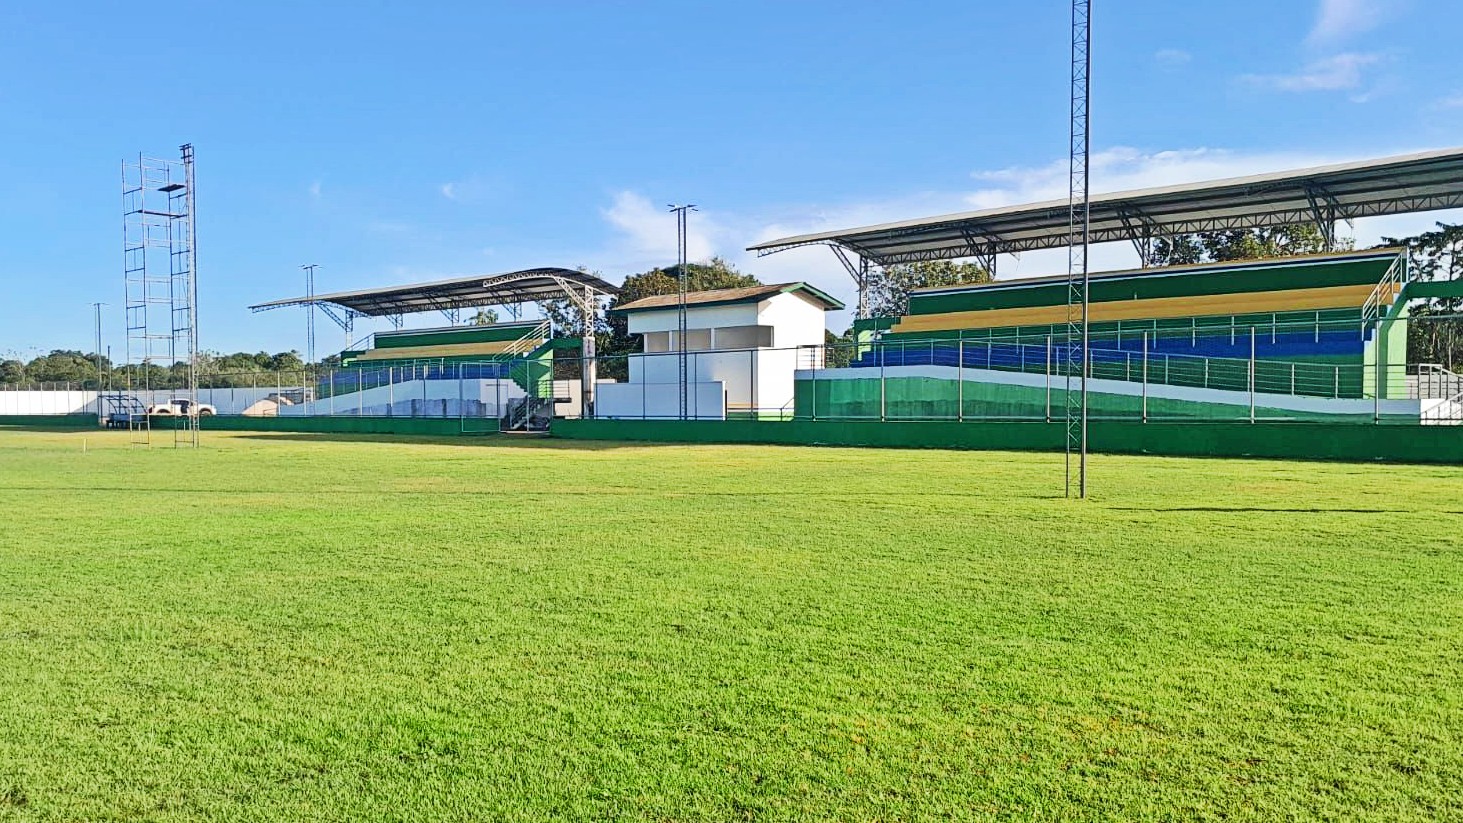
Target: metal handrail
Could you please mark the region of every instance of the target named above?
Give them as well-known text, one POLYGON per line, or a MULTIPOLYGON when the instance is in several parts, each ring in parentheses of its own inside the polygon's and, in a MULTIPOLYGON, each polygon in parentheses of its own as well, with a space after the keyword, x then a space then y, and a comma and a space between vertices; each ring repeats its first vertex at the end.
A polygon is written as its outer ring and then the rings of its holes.
POLYGON ((1408 276, 1407 257, 1405 252, 1399 254, 1364 302, 1361 311, 1362 316, 1361 320, 1362 328, 1366 329, 1382 317, 1384 313, 1382 309, 1384 300, 1389 307, 1405 284, 1408 276))
POLYGON ((503 354, 513 356, 527 353, 542 344, 543 340, 547 339, 551 330, 550 321, 546 319, 504 349, 503 354))

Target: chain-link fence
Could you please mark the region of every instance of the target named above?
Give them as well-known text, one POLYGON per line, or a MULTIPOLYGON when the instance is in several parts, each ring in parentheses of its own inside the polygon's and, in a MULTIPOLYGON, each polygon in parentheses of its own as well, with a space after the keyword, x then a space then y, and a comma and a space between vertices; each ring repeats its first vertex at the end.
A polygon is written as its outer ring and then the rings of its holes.
MULTIPOLYGON (((1051 420, 1065 417, 1068 391, 1078 391, 1084 361, 1081 342, 1043 329, 1031 333, 898 337, 800 347, 647 352, 595 358, 589 404, 583 395, 583 362, 574 357, 391 361, 279 372, 223 372, 200 375, 196 406, 189 408, 176 388, 103 388, 81 383, 0 384, 0 415, 96 414, 104 418, 186 414, 256 417, 329 416, 458 418, 470 430, 542 429, 555 417, 662 420, 1051 420)), ((1154 323, 1091 335, 1086 349, 1090 419, 1463 423, 1463 376, 1453 370, 1452 351, 1428 348, 1428 341, 1463 340, 1463 317, 1427 317, 1375 321, 1209 326, 1154 323)))

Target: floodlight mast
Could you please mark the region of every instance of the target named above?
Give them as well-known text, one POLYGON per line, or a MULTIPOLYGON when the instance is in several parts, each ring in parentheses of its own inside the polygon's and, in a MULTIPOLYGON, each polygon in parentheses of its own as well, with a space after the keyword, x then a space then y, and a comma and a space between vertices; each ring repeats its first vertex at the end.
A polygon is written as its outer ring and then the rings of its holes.
POLYGON ((316 304, 314 300, 315 295, 314 280, 315 271, 319 266, 313 263, 301 265, 300 268, 305 272, 307 301, 304 306, 307 313, 307 331, 306 352, 307 366, 313 378, 315 373, 316 352, 315 341, 315 314, 316 304))
POLYGON ((97 374, 97 414, 99 426, 104 416, 103 405, 104 384, 103 379, 102 328, 102 307, 110 305, 104 302, 92 302, 95 318, 95 344, 94 357, 97 374))
POLYGON ((1073 0, 1071 23, 1071 75, 1069 153, 1068 290, 1065 350, 1065 430, 1065 494, 1073 497, 1073 453, 1077 455, 1076 496, 1084 499, 1087 494, 1086 468, 1088 447, 1088 379, 1090 371, 1089 337, 1089 269, 1088 252, 1090 240, 1090 134, 1089 127, 1091 55, 1090 0, 1073 0), (1080 390, 1073 392, 1073 376, 1079 368, 1080 390), (1073 362, 1080 355, 1080 363, 1073 362))
POLYGON ((677 205, 673 204, 668 207, 677 217, 678 274, 677 278, 678 292, 677 356, 678 362, 678 415, 681 420, 687 419, 689 410, 688 395, 689 380, 687 347, 686 343, 688 323, 687 309, 688 212, 698 210, 694 204, 677 205))

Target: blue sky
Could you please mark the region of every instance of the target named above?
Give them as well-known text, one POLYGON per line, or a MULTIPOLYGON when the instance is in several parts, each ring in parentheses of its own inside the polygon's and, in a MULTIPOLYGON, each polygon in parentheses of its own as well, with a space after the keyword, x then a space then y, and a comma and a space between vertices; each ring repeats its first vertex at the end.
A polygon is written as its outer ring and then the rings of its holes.
MULTIPOLYGON (((91 300, 108 301, 107 342, 122 351, 119 162, 139 151, 170 157, 185 140, 197 146, 202 346, 216 351, 304 348, 302 310, 250 314, 247 304, 302 292, 301 263, 319 263, 318 289, 345 289, 543 265, 589 266, 613 279, 672 260, 675 243, 668 202, 696 201, 692 253, 722 255, 769 281, 806 278, 847 298, 852 290, 827 250, 809 249, 756 260, 741 249, 764 237, 1051 197, 1065 192, 1068 7, 1062 2, 679 2, 208 3, 142 7, 122 3, 6 4, 0 11, 0 221, 7 249, 0 257, 0 357, 92 346, 91 300)), ((1456 3, 1439 0, 1238 0, 1222 4, 1143 0, 1097 0, 1094 16, 1094 186, 1106 191, 1463 144, 1463 82, 1455 67, 1456 3)), ((1428 226, 1432 216, 1357 223, 1357 241, 1428 226)), ((1034 254, 1001 263, 1004 276, 1052 273, 1061 259, 1034 254)), ((1113 246, 1097 255, 1098 264, 1125 265, 1129 250, 1113 246)), ((322 354, 344 341, 328 323, 320 333, 322 354)))

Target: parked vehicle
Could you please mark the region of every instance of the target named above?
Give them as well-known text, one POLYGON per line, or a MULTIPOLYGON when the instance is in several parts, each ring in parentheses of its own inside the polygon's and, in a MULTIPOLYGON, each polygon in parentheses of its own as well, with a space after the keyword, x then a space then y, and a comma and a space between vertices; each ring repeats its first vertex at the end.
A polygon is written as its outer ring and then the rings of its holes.
POLYGON ((175 398, 163 403, 153 404, 147 407, 146 414, 153 416, 211 416, 217 414, 217 409, 213 405, 202 403, 196 403, 185 398, 175 398))

